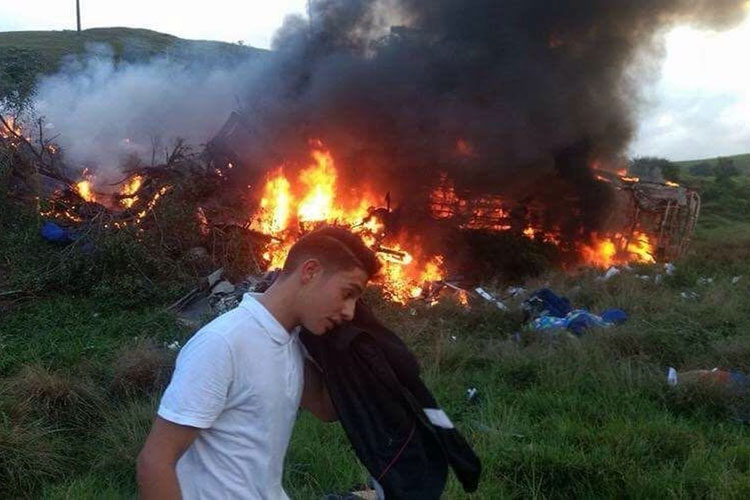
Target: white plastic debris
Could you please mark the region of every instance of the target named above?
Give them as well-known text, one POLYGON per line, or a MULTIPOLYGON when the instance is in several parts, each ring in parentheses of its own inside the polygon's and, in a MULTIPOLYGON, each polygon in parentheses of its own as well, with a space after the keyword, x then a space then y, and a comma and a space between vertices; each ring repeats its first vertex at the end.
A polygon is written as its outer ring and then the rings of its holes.
POLYGON ((617 275, 621 272, 619 268, 613 266, 608 269, 604 275, 599 278, 597 279, 601 281, 606 281, 617 275))
POLYGON ((657 285, 661 284, 663 277, 661 274, 658 274, 654 276, 654 283, 657 285))
POLYGON ((480 296, 486 300, 495 304, 500 310, 507 311, 508 309, 506 305, 501 301, 495 298, 488 292, 481 287, 477 287, 475 290, 480 296))
POLYGON ((516 297, 521 295, 525 295, 527 292, 526 288, 520 287, 508 287, 506 290, 506 294, 511 297, 516 297))
POLYGON ((675 368, 669 366, 668 370, 667 381, 670 386, 676 386, 678 383, 678 374, 675 368))
POLYGON ((713 278, 702 277, 697 280, 697 284, 700 285, 708 285, 714 282, 713 278))
POLYGON ((467 389, 466 393, 467 395, 467 399, 470 401, 474 401, 478 395, 478 391, 475 387, 471 387, 467 389))
POLYGON ((680 295, 683 300, 698 300, 699 296, 698 293, 691 291, 682 291, 680 295))
POLYGON ((650 281, 651 279, 651 277, 647 275, 636 275, 637 278, 643 281, 650 281))
POLYGON ((456 342, 457 340, 457 336, 453 335, 452 334, 449 338, 451 342, 456 342))
POLYGON ((167 345, 167 348, 172 351, 178 351, 180 348, 181 347, 179 341, 176 340, 171 343, 167 345))
POLYGON ((675 265, 673 263, 669 262, 664 264, 665 273, 669 276, 673 275, 675 273, 676 269, 675 265))
POLYGON ((741 279, 741 276, 736 276, 732 278, 731 283, 734 285, 738 283, 741 279))
POLYGON ((225 294, 229 294, 234 292, 236 288, 232 283, 226 280, 224 280, 217 283, 212 289, 212 295, 225 294))

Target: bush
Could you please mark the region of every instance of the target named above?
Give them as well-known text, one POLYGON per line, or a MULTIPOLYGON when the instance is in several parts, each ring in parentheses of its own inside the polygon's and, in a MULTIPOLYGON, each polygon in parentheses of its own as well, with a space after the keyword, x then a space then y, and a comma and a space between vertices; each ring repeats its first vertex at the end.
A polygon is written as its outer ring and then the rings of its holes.
POLYGON ((24 368, 8 382, 10 395, 15 402, 15 406, 23 412, 28 412, 36 418, 40 418, 51 425, 72 430, 84 430, 100 419, 104 401, 102 396, 93 385, 77 378, 73 378, 59 372, 53 372, 39 365, 31 365, 24 368))
POLYGON ((152 340, 140 340, 133 346, 122 348, 115 357, 113 387, 116 392, 129 393, 155 394, 162 390, 169 381, 173 367, 173 356, 165 348, 157 346, 152 340))
POLYGON ((689 169, 690 174, 701 177, 707 177, 713 175, 714 171, 713 166, 709 163, 704 161, 691 166, 689 169))
POLYGON ((29 498, 47 482, 58 479, 70 470, 69 461, 66 457, 64 444, 57 433, 41 420, 14 420, 6 413, 0 411, 0 492, 6 498, 29 498))

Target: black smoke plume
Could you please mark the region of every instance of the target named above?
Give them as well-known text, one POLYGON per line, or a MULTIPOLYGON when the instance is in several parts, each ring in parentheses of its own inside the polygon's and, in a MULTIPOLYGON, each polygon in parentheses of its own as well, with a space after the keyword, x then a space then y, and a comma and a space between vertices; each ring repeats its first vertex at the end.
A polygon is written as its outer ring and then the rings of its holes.
POLYGON ((276 35, 273 54, 248 96, 244 116, 254 135, 251 161, 264 164, 307 156, 309 138, 320 138, 335 154, 344 177, 357 185, 366 180, 391 193, 401 206, 426 206, 426 194, 444 171, 462 191, 502 194, 512 200, 532 203, 541 198, 551 205, 546 224, 559 226, 573 217, 592 230, 601 225, 609 193, 607 186, 593 180, 591 165, 614 169, 623 165, 623 154, 634 132, 642 88, 656 77, 663 50, 663 34, 677 23, 712 29, 724 29, 744 19, 745 0, 526 0, 311 0, 310 20, 290 16, 276 35))

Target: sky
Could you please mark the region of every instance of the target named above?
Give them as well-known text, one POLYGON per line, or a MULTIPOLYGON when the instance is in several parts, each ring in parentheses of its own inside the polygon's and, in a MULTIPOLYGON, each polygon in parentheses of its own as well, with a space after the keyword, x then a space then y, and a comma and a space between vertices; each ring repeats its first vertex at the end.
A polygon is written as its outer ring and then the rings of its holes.
MULTIPOLYGON (((647 101, 640 109, 637 134, 629 149, 631 156, 660 156, 675 160, 702 158, 750 152, 750 64, 747 52, 750 47, 750 17, 743 24, 729 31, 716 33, 680 27, 667 34, 666 55, 660 77, 654 86, 646 90, 647 101)), ((245 1, 229 0, 214 0, 205 3, 180 0, 81 0, 83 28, 120 26, 146 28, 185 38, 241 42, 256 47, 269 48, 274 31, 288 14, 305 12, 306 0, 245 1)), ((75 29, 75 0, 0 0, 0 31, 75 29)))

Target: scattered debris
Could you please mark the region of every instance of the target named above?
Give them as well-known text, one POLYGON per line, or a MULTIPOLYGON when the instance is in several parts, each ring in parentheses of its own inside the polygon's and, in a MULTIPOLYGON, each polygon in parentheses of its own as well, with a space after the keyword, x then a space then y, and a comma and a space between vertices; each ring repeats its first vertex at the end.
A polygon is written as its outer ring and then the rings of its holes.
POLYGON ((491 294, 485 290, 481 287, 477 287, 475 290, 480 296, 489 302, 494 303, 500 310, 507 311, 508 307, 501 301, 497 299, 491 294))
POLYGON ((606 281, 617 275, 621 272, 619 268, 612 266, 606 272, 603 276, 597 278, 598 281, 606 281))
POLYGON ((167 345, 166 346, 168 350, 175 351, 175 352, 180 350, 181 346, 179 342, 179 341, 176 340, 171 343, 167 345))
POLYGON ((604 327, 609 327, 626 322, 628 318, 627 313, 619 309, 607 309, 600 315, 596 315, 584 309, 573 309, 567 298, 558 296, 548 289, 544 288, 539 290, 523 303, 523 307, 526 318, 526 329, 536 331, 566 329, 579 336, 587 329, 593 326, 604 327))
POLYGON ((702 383, 711 384, 728 388, 739 393, 744 393, 750 389, 750 377, 742 372, 721 370, 716 367, 710 370, 703 369, 697 370, 692 370, 680 373, 673 367, 668 367, 667 381, 670 386, 676 386, 680 384, 697 383, 702 383))
POLYGON ((521 287, 507 287, 506 292, 507 296, 513 298, 527 294, 527 290, 525 288, 521 287))
POLYGON ((676 369, 672 367, 669 367, 668 370, 667 379, 668 385, 672 386, 676 386, 678 382, 678 375, 676 369))
POLYGON ((697 280, 697 284, 700 285, 707 285, 712 284, 714 280, 713 278, 702 277, 697 280))
POLYGON ((736 276, 731 279, 731 284, 735 285, 736 284, 740 281, 742 277, 740 276, 736 276))
POLYGON ((67 244, 73 243, 77 238, 75 232, 65 228, 54 222, 50 221, 45 221, 40 231, 42 238, 49 242, 67 244))
POLYGON ((669 262, 664 264, 665 273, 669 276, 671 276, 675 273, 676 269, 675 265, 673 263, 669 262))
POLYGON ((469 403, 474 403, 478 402, 478 389, 474 387, 469 387, 466 392, 467 399, 469 403))
POLYGON ((700 298, 699 294, 693 291, 682 291, 680 295, 683 300, 697 300, 700 298))

